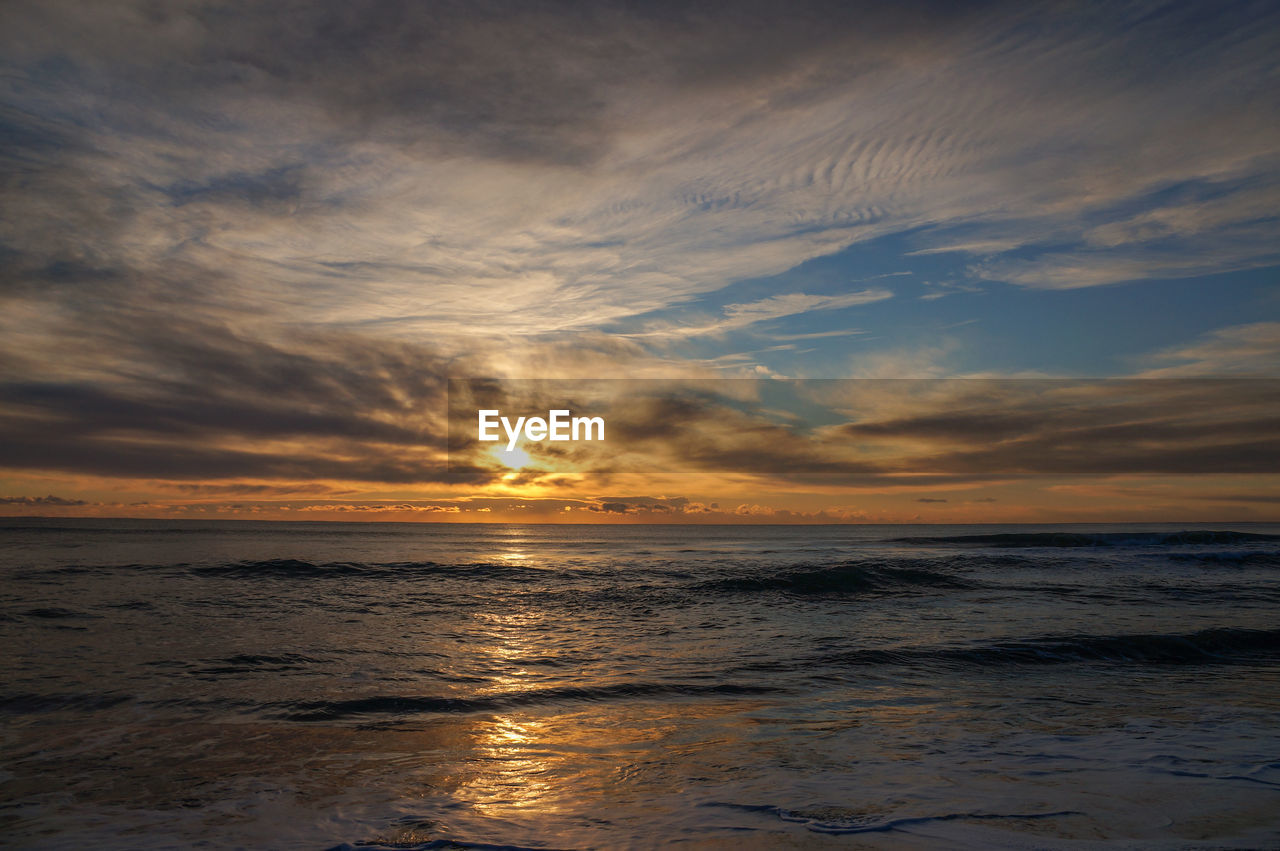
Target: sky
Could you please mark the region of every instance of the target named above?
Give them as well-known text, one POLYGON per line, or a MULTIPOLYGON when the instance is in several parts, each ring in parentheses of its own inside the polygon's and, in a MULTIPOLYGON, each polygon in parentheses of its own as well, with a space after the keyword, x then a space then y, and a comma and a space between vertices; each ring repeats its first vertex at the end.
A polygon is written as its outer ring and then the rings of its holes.
POLYGON ((74 2, 9 0, 0 18, 0 515, 558 522, 1053 522, 1279 520, 1280 504, 1280 6, 1266 2, 965 3, 903 2, 74 2), (554 407, 569 389, 615 417, 608 451, 566 456, 528 445, 518 460, 454 438, 449 379, 505 380, 509 394, 554 407))

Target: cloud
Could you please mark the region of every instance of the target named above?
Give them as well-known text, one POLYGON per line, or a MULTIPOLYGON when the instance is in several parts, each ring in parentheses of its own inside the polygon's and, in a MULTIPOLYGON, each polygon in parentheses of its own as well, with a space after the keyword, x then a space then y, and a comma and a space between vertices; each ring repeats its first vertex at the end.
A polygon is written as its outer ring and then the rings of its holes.
POLYGON ((1168 348, 1147 357, 1150 364, 1170 364, 1163 366, 1154 365, 1140 374, 1145 378, 1167 378, 1201 376, 1231 376, 1250 375, 1275 377, 1280 367, 1280 322, 1258 322, 1219 329, 1202 336, 1199 340, 1187 345, 1168 348))
POLYGON ((769 334, 771 338, 778 341, 792 341, 809 340, 838 337, 850 337, 868 333, 864 330, 856 328, 845 328, 836 330, 791 334, 769 334))
POLYGON ((893 292, 880 288, 837 295, 812 295, 797 293, 773 296, 751 303, 726 305, 724 309, 725 319, 722 324, 726 327, 739 327, 758 322, 815 311, 833 310, 872 303, 892 298, 893 292))
MULTIPOLYGON (((1083 10, 1051 4, 906 4, 900 9, 809 2, 724 11, 718 4, 561 6, 319 3, 275 8, 252 4, 100 7, 46 3, 6 3, 6 74, 24 85, 8 90, 12 181, 2 240, 22 259, 12 285, 39 299, 40 282, 61 276, 113 297, 147 273, 161 298, 198 295, 213 310, 249 309, 284 321, 335 324, 412 338, 581 330, 683 303, 741 278, 775 274, 848 245, 887 234, 915 233, 920 249, 1012 250, 1036 246, 1041 258, 992 257, 982 273, 1027 286, 1072 286, 1245 267, 1272 257, 1273 232, 1260 217, 1275 206, 1275 114, 1261 85, 1277 45, 1272 16, 1230 5, 1083 10), (1084 253, 1056 254, 1047 247, 1075 241, 1084 253), (1168 255, 1170 237, 1192 246, 1181 256, 1168 255), (1203 188, 1175 198, 1165 190, 1180 184, 1203 188)), ((764 299, 723 321, 760 321, 787 307, 764 299)))
POLYGON ((871 289, 843 295, 822 296, 797 293, 773 296, 756 302, 728 305, 723 309, 728 322, 734 324, 746 324, 818 310, 832 310, 884 300, 892 297, 892 292, 882 289, 871 289))
MULTIPOLYGON (((893 297, 893 292, 882 288, 874 288, 854 292, 834 295, 813 295, 802 293, 790 293, 771 296, 754 302, 724 305, 722 318, 710 323, 699 325, 670 325, 626 335, 632 337, 690 337, 719 334, 744 328, 753 324, 816 311, 837 310, 886 300, 893 297)), ((806 339, 817 335, 795 335, 792 339, 806 339)))
POLYGON ((974 285, 951 282, 925 282, 925 287, 929 290, 918 298, 924 301, 934 301, 950 295, 965 293, 980 293, 984 292, 983 288, 974 285))
POLYGON ((265 342, 224 325, 170 316, 148 322, 135 315, 105 315, 94 322, 93 333, 78 338, 62 363, 44 366, 52 374, 0 381, 7 404, 0 417, 0 466, 26 470, 70 470, 100 475, 170 479, 218 479, 237 478, 401 482, 464 481, 472 477, 464 470, 445 471, 443 358, 426 347, 325 332, 296 332, 287 341, 265 342), (82 359, 87 375, 60 375, 82 359))
POLYGON ((321 483, 292 483, 285 485, 274 485, 238 482, 222 484, 175 482, 177 483, 158 483, 161 487, 194 497, 249 496, 284 496, 295 497, 303 495, 323 495, 341 491, 338 489, 321 483))
POLYGON ((60 507, 89 505, 85 500, 73 499, 52 495, 34 496, 0 497, 0 504, 5 505, 38 506, 56 506, 60 507))
MULTIPOLYGON (((553 457, 552 470, 618 474, 631 472, 760 476, 774 482, 831 482, 850 487, 929 488, 991 482, 1010 477, 1136 474, 1170 475, 1261 474, 1280 472, 1280 445, 1273 426, 1280 408, 1280 382, 1273 380, 1163 380, 975 379, 889 380, 844 380, 492 382, 495 394, 520 410, 546 410, 559 400, 590 401, 590 410, 606 419, 608 440, 600 444, 582 444, 553 456, 540 447, 526 447, 536 462, 553 457)), ((463 404, 459 431, 467 431, 475 402, 463 404)), ((454 448, 464 462, 477 447, 467 443, 454 448)))
POLYGON ((1272 428, 1280 403, 1280 384, 1270 380, 1114 380, 1110 381, 1034 380, 991 381, 965 380, 937 383, 938 392, 921 394, 918 411, 899 416, 873 417, 841 426, 841 432, 855 439, 878 439, 930 447, 925 456, 913 455, 912 466, 961 476, 1025 475, 1271 473, 1280 471, 1280 445, 1272 428))
POLYGON ((1197 500, 1229 502, 1271 504, 1280 504, 1280 494, 1246 493, 1223 494, 1215 493, 1206 494, 1198 493, 1192 497, 1197 500))
MULTIPOLYGON (((889 299, 884 287, 832 293, 830 281, 802 278, 732 302, 700 324, 690 309, 734 283, 765 280, 860 242, 897 237, 919 258, 963 251, 975 275, 1030 288, 1070 288, 1243 269, 1275 262, 1279 122, 1271 72, 1280 44, 1280 11, 1241 4, 827 4, 630 4, 190 3, 79 3, 7 2, 0 11, 0 161, 6 197, 0 224, 0 465, 14 471, 61 471, 232 488, 286 487, 285 482, 495 483, 481 464, 444 470, 444 379, 450 375, 704 376, 730 370, 782 374, 752 352, 686 351, 725 331, 889 299), (604 331, 664 310, 684 312, 672 325, 625 337, 604 331)), ((707 428, 683 447, 697 469, 773 471, 784 477, 831 475, 886 485, 903 469, 849 452, 843 441, 909 439, 934 449, 929 475, 979 479, 998 470, 1069 471, 1080 456, 1067 445, 1115 447, 1090 457, 1089 469, 1236 469, 1273 456, 1252 412, 1225 427, 1120 407, 1089 421, 1064 406, 1061 429, 1043 426, 1045 410, 1017 400, 848 421, 852 431, 813 435, 742 406, 676 398, 667 409, 707 428), (1009 445, 977 446, 984 428, 1009 445)), ((1224 330, 1151 359, 1148 375, 1275 374, 1275 328, 1263 323, 1224 330)), ((897 343, 834 366, 844 375, 950 375, 951 342, 908 350, 897 343)), ((639 465, 671 461, 655 405, 634 427, 639 465)), ((820 330, 783 337, 798 341, 845 333, 820 330)), ((937 285, 926 299, 970 285, 937 285)))
MULTIPOLYGON (((592 514, 661 516, 674 520, 686 515, 701 515, 719 513, 719 505, 709 505, 682 497, 658 497, 640 496, 583 498, 499 497, 469 497, 431 500, 294 503, 288 510, 317 514, 326 512, 384 514, 402 513, 439 514, 458 516, 475 513, 539 517, 558 515, 566 511, 592 514)), ((277 504, 260 504, 264 510, 281 507, 277 504)))
POLYGON ((302 512, 372 513, 396 513, 407 512, 431 514, 459 514, 463 509, 456 505, 421 504, 414 503, 325 503, 301 506, 293 509, 302 512))

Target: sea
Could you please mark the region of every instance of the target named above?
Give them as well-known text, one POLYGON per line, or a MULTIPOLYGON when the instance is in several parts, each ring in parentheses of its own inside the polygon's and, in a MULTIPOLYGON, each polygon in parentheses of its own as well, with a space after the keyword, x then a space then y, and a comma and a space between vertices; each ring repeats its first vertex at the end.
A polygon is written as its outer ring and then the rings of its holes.
POLYGON ((1247 524, 988 526, 546 526, 8 518, 0 522, 0 844, 19 849, 890 848, 1280 848, 1280 525, 1247 524))

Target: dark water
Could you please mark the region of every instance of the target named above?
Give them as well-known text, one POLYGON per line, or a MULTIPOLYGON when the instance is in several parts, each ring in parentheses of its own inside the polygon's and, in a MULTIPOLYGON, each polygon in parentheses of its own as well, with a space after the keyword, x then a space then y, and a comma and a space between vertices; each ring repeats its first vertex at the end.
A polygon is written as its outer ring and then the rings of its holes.
POLYGON ((3 749, 0 836, 20 848, 323 848, 363 845, 440 848, 481 844, 566 848, 741 847, 1280 847, 1280 527, 550 527, 7 520, 0 530, 3 749))

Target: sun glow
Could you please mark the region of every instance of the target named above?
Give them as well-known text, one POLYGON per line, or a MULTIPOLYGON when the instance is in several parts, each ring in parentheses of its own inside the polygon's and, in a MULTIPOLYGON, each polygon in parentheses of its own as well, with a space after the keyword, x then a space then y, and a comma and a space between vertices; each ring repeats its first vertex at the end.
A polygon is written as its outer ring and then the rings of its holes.
POLYGON ((532 457, 520 447, 508 450, 500 446, 494 448, 490 454, 503 466, 516 471, 532 463, 532 457))

